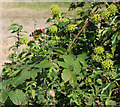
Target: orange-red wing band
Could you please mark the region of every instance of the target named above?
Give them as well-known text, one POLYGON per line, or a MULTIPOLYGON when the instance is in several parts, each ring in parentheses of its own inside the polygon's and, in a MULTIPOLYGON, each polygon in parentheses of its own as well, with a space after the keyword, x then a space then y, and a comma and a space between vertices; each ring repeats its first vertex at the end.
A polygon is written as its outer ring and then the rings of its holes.
POLYGON ((33 34, 34 35, 32 36, 37 37, 40 35, 35 35, 34 31, 33 34))

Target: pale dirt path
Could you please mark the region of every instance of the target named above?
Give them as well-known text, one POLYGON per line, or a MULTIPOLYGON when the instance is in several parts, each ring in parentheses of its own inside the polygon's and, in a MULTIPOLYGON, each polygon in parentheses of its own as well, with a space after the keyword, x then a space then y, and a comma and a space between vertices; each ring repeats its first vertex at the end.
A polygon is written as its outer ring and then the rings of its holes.
POLYGON ((2 34, 0 40, 0 44, 2 44, 0 48, 2 52, 1 54, 2 58, 1 60, 1 64, 4 64, 4 62, 8 62, 7 56, 9 55, 10 51, 8 51, 9 47, 14 44, 15 40, 14 38, 6 38, 9 37, 11 34, 9 30, 8 32, 8 26, 9 26, 14 23, 20 24, 23 25, 23 30, 28 32, 29 33, 25 34, 28 38, 33 39, 29 37, 29 35, 33 30, 34 32, 34 23, 33 18, 35 19, 37 23, 36 24, 36 28, 41 28, 49 26, 49 24, 45 24, 46 20, 51 16, 50 10, 45 10, 39 11, 27 9, 23 9, 15 8, 8 9, 4 8, 4 5, 2 5, 2 18, 0 18, 0 21, 2 21, 2 34))

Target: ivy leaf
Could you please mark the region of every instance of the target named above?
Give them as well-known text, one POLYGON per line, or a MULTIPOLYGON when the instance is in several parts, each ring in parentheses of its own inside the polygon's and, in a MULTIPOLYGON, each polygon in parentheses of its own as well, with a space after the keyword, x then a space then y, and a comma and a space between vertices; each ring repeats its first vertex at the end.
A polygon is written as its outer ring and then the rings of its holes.
POLYGON ((16 89, 18 90, 14 91, 13 90, 8 93, 9 96, 12 102, 16 105, 21 105, 21 103, 23 103, 25 99, 25 95, 22 90, 16 89))
POLYGON ((64 69, 62 74, 61 75, 61 76, 64 81, 65 82, 69 81, 71 77, 71 71, 68 69, 64 69))

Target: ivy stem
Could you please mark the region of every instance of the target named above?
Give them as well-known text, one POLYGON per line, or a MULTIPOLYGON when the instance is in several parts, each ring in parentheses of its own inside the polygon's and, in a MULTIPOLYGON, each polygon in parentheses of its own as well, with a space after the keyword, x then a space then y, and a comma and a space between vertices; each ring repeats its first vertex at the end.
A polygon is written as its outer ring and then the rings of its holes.
MULTIPOLYGON (((102 74, 98 74, 102 77, 103 77, 106 82, 108 81, 102 74)), ((95 69, 89 66, 88 67, 89 69, 97 71, 95 69)))
MULTIPOLYGON (((81 30, 80 30, 76 36, 74 34, 75 37, 72 42, 69 46, 66 52, 65 51, 65 55, 67 55, 67 53, 70 49, 72 45, 78 37, 84 28, 88 26, 88 19, 89 19, 88 17, 85 21, 85 23, 81 30)), ((93 9, 90 13, 90 15, 94 14, 96 10, 97 12, 98 8, 100 8, 102 4, 101 4, 97 6, 95 10, 93 9), (93 12, 93 10, 94 10, 94 11, 93 12)))
POLYGON ((86 26, 88 23, 88 18, 87 18, 84 25, 81 30, 80 30, 76 36, 74 34, 75 37, 72 42, 69 46, 66 52, 65 53, 67 56, 67 53, 70 49, 73 44, 78 37, 82 31, 86 26))

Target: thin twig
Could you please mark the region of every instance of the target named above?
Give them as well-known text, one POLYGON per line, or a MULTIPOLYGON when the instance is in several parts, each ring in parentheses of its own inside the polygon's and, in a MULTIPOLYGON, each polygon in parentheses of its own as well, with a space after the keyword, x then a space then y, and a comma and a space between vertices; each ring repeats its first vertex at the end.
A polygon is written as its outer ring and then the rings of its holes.
POLYGON ((65 53, 67 56, 67 53, 70 49, 72 45, 78 37, 79 35, 86 26, 88 21, 88 18, 87 18, 84 25, 81 30, 80 30, 76 36, 74 34, 75 37, 72 42, 69 46, 66 52, 65 53))

